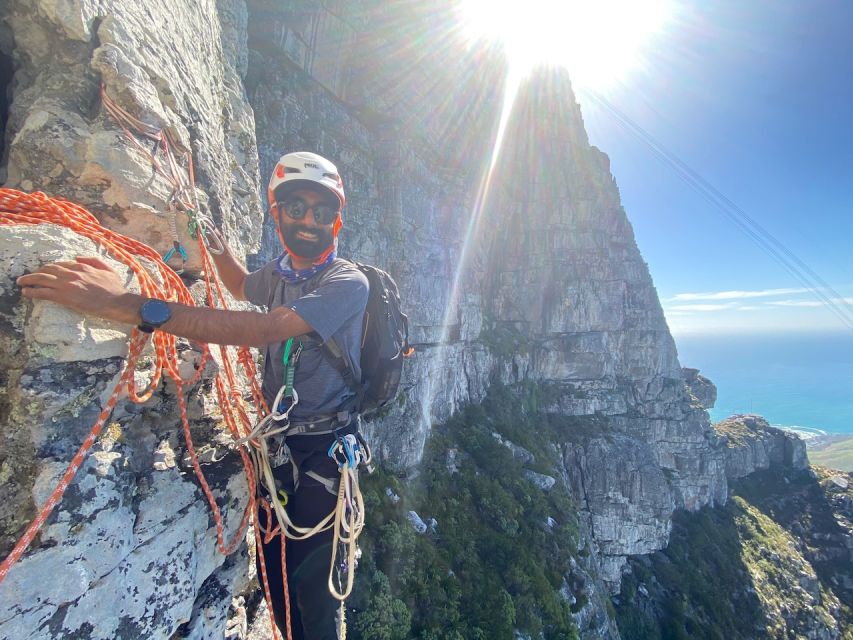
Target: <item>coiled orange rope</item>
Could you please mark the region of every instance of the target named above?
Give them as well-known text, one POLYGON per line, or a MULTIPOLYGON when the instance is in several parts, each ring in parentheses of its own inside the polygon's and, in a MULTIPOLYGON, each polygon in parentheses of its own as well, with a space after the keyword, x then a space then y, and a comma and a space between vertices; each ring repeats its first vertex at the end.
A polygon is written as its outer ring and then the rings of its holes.
MULTIPOLYGON (((164 373, 174 381, 187 449, 196 475, 213 513, 216 527, 218 549, 225 555, 232 553, 244 538, 250 519, 254 515, 256 542, 260 542, 261 534, 257 525, 257 511, 259 504, 269 509, 262 498, 256 498, 256 473, 250 457, 244 447, 239 448, 249 489, 249 498, 239 526, 231 540, 226 542, 222 515, 199 462, 191 436, 184 391, 198 382, 211 356, 208 345, 201 345, 202 357, 196 373, 190 380, 182 379, 179 371, 175 336, 157 330, 151 336, 156 357, 154 372, 146 389, 141 393, 136 390, 134 375, 137 362, 148 340, 148 335, 133 327, 125 368, 101 413, 62 478, 10 554, 0 565, 0 583, 4 580, 10 569, 22 556, 62 497, 111 414, 124 388, 133 402, 143 403, 151 397, 164 373)), ((15 190, 0 188, 0 225, 24 225, 57 224, 94 241, 114 258, 129 267, 137 278, 142 295, 194 306, 191 295, 177 274, 163 262, 157 252, 145 244, 107 229, 99 224, 95 216, 82 207, 70 202, 52 198, 42 193, 29 194, 15 190), (155 265, 163 284, 159 285, 153 276, 140 263, 139 258, 145 258, 155 265)), ((226 426, 236 441, 251 432, 252 420, 245 406, 228 348, 219 346, 223 367, 222 375, 217 373, 214 381, 218 401, 226 426)), ((204 268, 208 305, 225 307, 225 298, 211 258, 200 233, 197 238, 204 268)), ((259 416, 269 413, 258 383, 254 361, 248 349, 240 347, 237 358, 245 373, 259 416)), ((269 608, 274 637, 278 636, 270 602, 271 596, 259 544, 263 587, 269 608)), ((285 578, 285 609, 287 613, 287 637, 291 637, 287 583, 285 578)), ((266 533, 267 542, 277 533, 281 534, 284 566, 285 537, 278 529, 266 533)))

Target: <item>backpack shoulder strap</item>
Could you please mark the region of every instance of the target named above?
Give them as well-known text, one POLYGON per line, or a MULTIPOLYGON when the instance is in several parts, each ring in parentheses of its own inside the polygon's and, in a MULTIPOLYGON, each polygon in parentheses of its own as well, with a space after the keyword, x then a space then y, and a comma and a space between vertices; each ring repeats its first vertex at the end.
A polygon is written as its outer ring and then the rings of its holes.
POLYGON ((355 380, 354 372, 350 364, 348 359, 334 338, 329 338, 321 347, 323 353, 332 365, 342 376, 346 384, 352 389, 360 393, 363 385, 359 382, 355 380))
MULTIPOLYGON (((321 352, 327 359, 332 366, 339 372, 347 386, 356 393, 356 401, 352 404, 356 407, 360 406, 366 387, 361 381, 356 380, 354 371, 352 367, 349 359, 341 347, 332 336, 321 345, 321 352)), ((350 263, 358 268, 359 264, 353 261, 339 258, 339 260, 350 263)), ((320 282, 316 283, 319 287, 320 282)))

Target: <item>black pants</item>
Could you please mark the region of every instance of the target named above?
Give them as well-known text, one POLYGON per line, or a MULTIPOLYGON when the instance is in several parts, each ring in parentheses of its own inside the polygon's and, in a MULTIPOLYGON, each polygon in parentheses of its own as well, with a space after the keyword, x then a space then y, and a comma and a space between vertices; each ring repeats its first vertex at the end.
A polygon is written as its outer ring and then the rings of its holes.
MULTIPOLYGON (((291 629, 293 640, 337 640, 339 624, 337 617, 340 604, 329 592, 328 583, 333 537, 333 532, 328 530, 304 540, 288 539, 286 545, 286 566, 290 600, 291 629)), ((291 452, 291 461, 273 470, 277 483, 289 493, 286 512, 296 526, 312 527, 334 510, 337 499, 324 485, 305 474, 308 470, 327 478, 340 478, 337 466, 326 453, 336 438, 333 434, 321 435, 299 435, 288 438, 287 444, 291 452), (299 470, 299 485, 294 491, 293 464, 299 470)), ((269 543, 262 546, 275 619, 280 631, 285 634, 286 625, 281 566, 281 538, 277 536, 269 543)), ((260 523, 267 528, 265 513, 261 510, 259 514, 260 523)), ((260 580, 260 560, 258 555, 258 571, 260 580)), ((355 429, 344 429, 342 433, 351 432, 355 429)))

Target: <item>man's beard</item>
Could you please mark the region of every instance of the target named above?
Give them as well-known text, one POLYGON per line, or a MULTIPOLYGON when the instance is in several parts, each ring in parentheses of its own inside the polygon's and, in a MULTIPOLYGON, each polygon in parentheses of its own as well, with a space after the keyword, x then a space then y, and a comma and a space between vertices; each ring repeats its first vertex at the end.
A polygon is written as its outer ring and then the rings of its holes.
POLYGON ((298 257, 310 259, 318 257, 332 245, 334 239, 333 234, 332 227, 324 228, 320 228, 314 227, 310 229, 301 225, 282 225, 281 229, 286 247, 289 251, 298 257), (308 233, 312 233, 316 236, 316 240, 311 240, 297 236, 298 231, 303 231, 308 233))

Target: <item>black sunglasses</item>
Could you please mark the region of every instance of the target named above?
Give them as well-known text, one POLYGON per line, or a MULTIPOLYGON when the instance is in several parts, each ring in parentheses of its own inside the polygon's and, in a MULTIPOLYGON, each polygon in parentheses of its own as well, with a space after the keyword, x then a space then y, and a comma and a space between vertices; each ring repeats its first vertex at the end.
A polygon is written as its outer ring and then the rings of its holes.
POLYGON ((297 196, 293 196, 277 203, 279 208, 283 208, 286 214, 291 218, 295 220, 302 220, 307 214, 308 210, 312 210, 314 219, 318 225, 328 225, 335 221, 339 212, 339 206, 321 203, 311 206, 304 200, 297 196))

